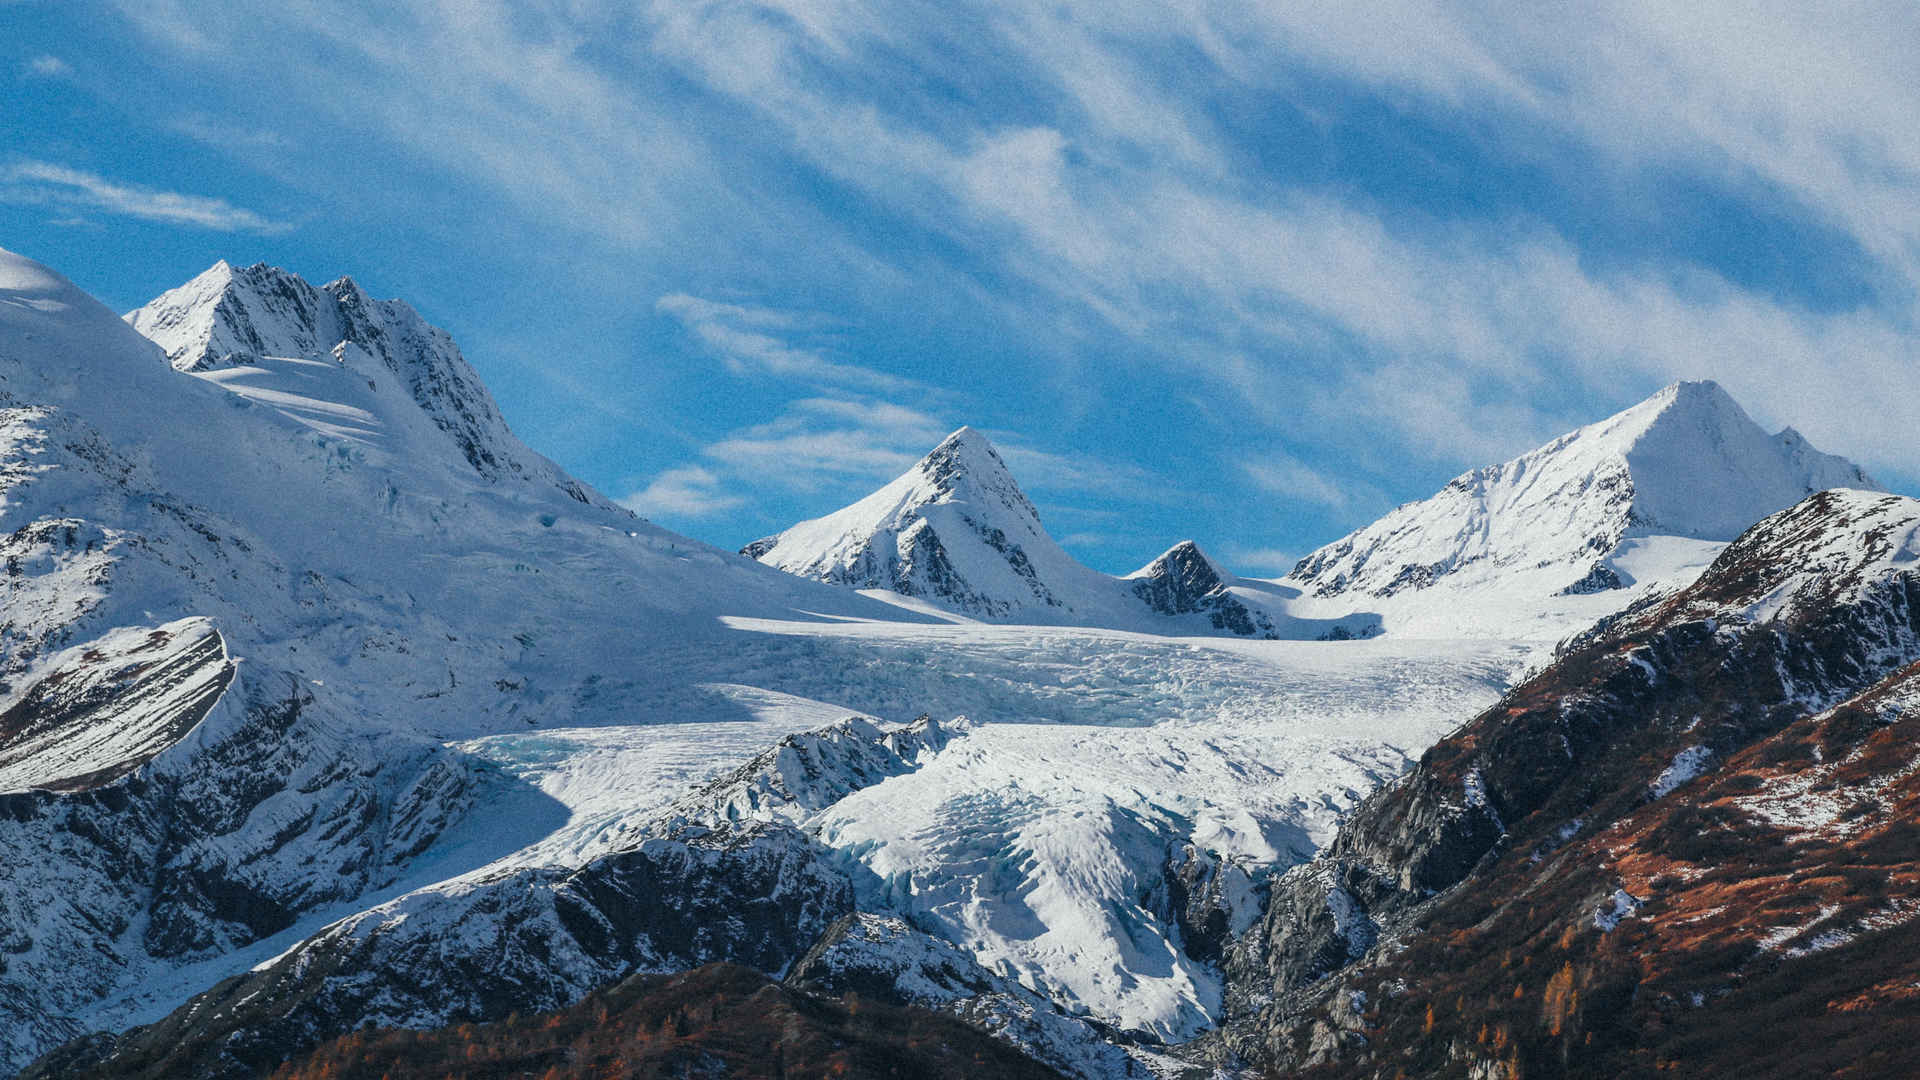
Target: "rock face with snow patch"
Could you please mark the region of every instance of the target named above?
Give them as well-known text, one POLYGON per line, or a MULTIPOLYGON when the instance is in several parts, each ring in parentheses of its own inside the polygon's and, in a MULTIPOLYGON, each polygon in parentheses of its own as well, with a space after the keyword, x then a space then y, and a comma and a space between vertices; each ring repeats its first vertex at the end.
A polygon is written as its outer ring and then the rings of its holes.
POLYGON ((219 634, 206 620, 188 619, 158 627, 124 629, 51 658, 0 705, 0 792, 30 788, 73 790, 104 784, 126 775, 184 737, 213 707, 235 674, 219 634))
POLYGON ((226 981, 159 1023, 118 1037, 79 1041, 38 1066, 44 1076, 78 1069, 119 1074, 160 1062, 169 1075, 252 1076, 282 1060, 288 1051, 352 1030, 367 1020, 419 1029, 563 1007, 593 989, 640 972, 667 972, 727 961, 779 977, 835 923, 853 913, 854 888, 846 873, 796 822, 841 796, 913 769, 918 760, 945 747, 949 734, 928 720, 884 728, 856 718, 793 736, 612 840, 614 850, 577 867, 507 868, 418 890, 335 924, 259 971, 226 981))
POLYGON ((1615 416, 1565 435, 1512 461, 1463 474, 1431 498, 1402 506, 1376 522, 1301 559, 1285 581, 1312 597, 1368 602, 1434 589, 1582 594, 1632 585, 1632 574, 1617 560, 1625 541, 1645 536, 1728 542, 1756 521, 1817 491, 1838 487, 1872 489, 1875 485, 1858 466, 1815 450, 1792 428, 1769 436, 1715 382, 1682 382, 1615 416))
POLYGON ((1130 1075, 1135 1071, 1126 1052, 1112 1044, 1088 1021, 1067 1015, 1045 997, 1011 979, 987 971, 960 948, 919 931, 898 918, 856 912, 836 922, 793 967, 785 981, 791 987, 834 997, 855 993, 862 998, 949 1012, 1070 1076, 1091 1080, 1130 1075))
POLYGON ((28 1076, 148 1074, 205 1078, 257 1076, 284 1060, 289 1052, 373 1022, 421 1029, 559 1008, 632 973, 679 971, 715 962, 738 963, 777 976, 835 920, 852 911, 852 890, 845 877, 818 860, 807 841, 785 823, 753 823, 734 830, 675 829, 572 870, 531 868, 449 889, 419 892, 338 923, 265 968, 217 985, 157 1025, 75 1043, 26 1072, 28 1076))
POLYGON ((1277 637, 1273 619, 1265 612, 1253 610, 1228 589, 1228 580, 1193 541, 1182 541, 1129 577, 1133 593, 1152 611, 1169 616, 1204 614, 1214 628, 1242 636, 1277 637))

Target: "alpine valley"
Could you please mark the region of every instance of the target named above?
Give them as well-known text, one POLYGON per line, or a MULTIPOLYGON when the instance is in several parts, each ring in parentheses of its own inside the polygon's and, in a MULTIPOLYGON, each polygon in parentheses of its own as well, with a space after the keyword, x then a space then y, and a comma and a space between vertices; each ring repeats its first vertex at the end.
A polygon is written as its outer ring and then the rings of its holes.
POLYGON ((1239 577, 1187 540, 1123 578, 1084 567, 1050 537, 998 449, 963 427, 874 494, 730 553, 642 521, 519 441, 453 341, 406 304, 264 266, 216 266, 122 318, 32 259, 0 255, 0 1076, 601 1075, 823 1076, 1698 1075, 1912 1074, 1920 1048, 1894 1034, 1920 1014, 1920 749, 1920 507, 1789 430, 1765 432, 1715 383, 1683 383, 1508 462, 1477 470, 1310 555, 1279 581, 1239 577))

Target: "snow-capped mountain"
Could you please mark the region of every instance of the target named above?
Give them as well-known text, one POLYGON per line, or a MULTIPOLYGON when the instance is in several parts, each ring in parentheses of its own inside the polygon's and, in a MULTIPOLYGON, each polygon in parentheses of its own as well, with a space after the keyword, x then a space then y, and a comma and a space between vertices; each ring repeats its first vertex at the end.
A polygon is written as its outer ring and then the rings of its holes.
POLYGON ((1463 474, 1429 499, 1403 505, 1378 521, 1304 557, 1283 581, 1304 594, 1297 610, 1317 613, 1362 604, 1385 612, 1388 632, 1427 629, 1513 634, 1513 622, 1557 605, 1571 613, 1554 624, 1565 632, 1622 605, 1649 586, 1685 584, 1720 548, 1754 522, 1815 492, 1835 487, 1874 489, 1874 482, 1856 465, 1816 450, 1791 428, 1769 436, 1717 383, 1678 382, 1616 415, 1572 432, 1513 460, 1463 474), (1634 591, 1585 601, 1578 598, 1624 589, 1634 591))
MULTIPOLYGON (((1369 913, 1281 875, 1324 846, 1367 792, 1399 775, 1447 732, 1495 703, 1530 649, 1502 641, 1270 641, 1259 638, 1361 636, 1378 612, 1445 585, 1376 596, 1238 579, 1187 542, 1121 579, 1077 565, 1053 544, 991 445, 967 429, 833 528, 772 538, 827 555, 805 579, 634 520, 519 444, 452 343, 403 306, 263 268, 214 270, 123 321, 43 266, 0 252, 0 1062, 4 1074, 47 1052, 35 1075, 258 1076, 310 1041, 376 1023, 433 1026, 565 1005, 632 974, 732 962, 800 986, 946 1009, 1087 1080, 1177 1070, 1161 1053, 1227 1022, 1250 1048, 1276 1030, 1263 998, 1320 956, 1329 919, 1349 960, 1369 913), (868 583, 927 602, 878 601, 847 587, 868 583), (1293 914, 1312 924, 1301 942, 1281 940, 1293 914)), ((1771 717, 1779 679, 1841 693, 1914 655, 1911 504, 1834 494, 1735 545, 1739 563, 1664 607, 1648 600, 1570 647, 1617 689, 1702 675, 1721 646, 1744 648, 1740 691, 1771 717), (1802 631, 1837 610, 1825 638, 1802 631)), ((1532 760, 1488 739, 1480 772, 1446 776, 1421 874, 1479 859, 1485 811, 1519 807, 1532 760)), ((1712 709, 1673 710, 1623 801, 1636 803, 1734 748, 1712 709)), ((1533 758, 1600 761, 1553 723, 1597 717, 1575 736, 1633 734, 1636 712, 1516 698, 1533 758)), ((1704 564, 1724 543, 1632 529, 1705 529, 1629 470, 1639 491, 1610 566, 1625 579, 1643 548, 1682 544, 1704 564)), ((1606 614, 1643 594, 1632 587, 1560 597, 1606 614)), ((1663 460, 1645 432, 1624 441, 1642 470, 1663 460)), ((1784 438, 1780 455, 1804 463, 1826 460, 1784 438)), ((1348 898, 1392 907, 1387 887, 1348 898)))
POLYGON ((991 621, 1037 616, 1044 622, 1064 621, 1087 609, 1112 607, 1104 577, 1078 563, 1047 535, 1035 510, 988 439, 966 426, 946 438, 913 468, 870 495, 828 516, 801 523, 747 546, 742 553, 795 574, 858 589, 881 589, 929 601, 961 613, 991 621))
POLYGON ((372 299, 348 276, 316 288, 298 276, 264 263, 237 269, 221 260, 196 278, 124 316, 133 328, 163 348, 175 369, 195 374, 295 419, 328 436, 354 442, 377 454, 430 457, 447 442, 473 470, 490 480, 511 477, 557 486, 575 499, 611 505, 520 442, 509 430, 490 394, 447 333, 429 324, 405 301, 372 299))
POLYGON ((896 480, 847 507, 747 545, 740 553, 797 575, 860 590, 884 590, 982 621, 1123 628, 1155 632, 1214 633, 1263 638, 1359 637, 1372 633, 1376 621, 1364 614, 1318 621, 1293 618, 1284 612, 1288 593, 1272 585, 1228 576, 1190 541, 1183 541, 1126 578, 1115 578, 1080 564, 1051 538, 997 451, 979 431, 962 426, 896 480))

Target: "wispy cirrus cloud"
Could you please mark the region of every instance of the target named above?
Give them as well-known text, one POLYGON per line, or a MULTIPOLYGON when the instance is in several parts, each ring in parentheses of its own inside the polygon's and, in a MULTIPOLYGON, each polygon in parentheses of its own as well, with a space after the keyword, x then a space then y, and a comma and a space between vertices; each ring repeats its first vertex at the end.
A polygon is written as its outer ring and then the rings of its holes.
POLYGON ((754 372, 815 383, 894 392, 912 386, 913 382, 861 366, 829 360, 819 349, 794 344, 790 336, 818 328, 820 320, 769 308, 708 300, 680 292, 662 296, 655 304, 656 310, 674 318, 735 374, 754 372))
POLYGON ((1020 442, 1026 436, 1011 432, 993 432, 992 438, 1009 470, 1026 486, 1039 490, 1105 495, 1123 494, 1136 498, 1156 498, 1153 472, 1129 462, 1082 453, 1058 453, 1035 449, 1020 442))
MULTIPOLYGON (((595 0, 532 9, 494 0, 393 11, 260 3, 236 20, 208 0, 123 1, 123 10, 203 75, 252 86, 220 66, 268 41, 305 43, 270 78, 302 110, 487 192, 559 234, 594 237, 700 348, 732 370, 794 383, 793 395, 871 394, 937 411, 901 386, 911 371, 796 316, 710 297, 833 293, 915 342, 930 328, 967 334, 965 380, 982 401, 1016 393, 1099 402, 1142 382, 1206 401, 1220 477, 1270 437, 1299 451, 1261 490, 1275 514, 1305 499, 1333 518, 1366 511, 1365 484, 1402 497, 1406 461, 1430 473, 1498 460, 1678 377, 1715 376, 1766 422, 1793 422, 1824 448, 1919 476, 1920 360, 1920 86, 1909 70, 1920 10, 1891 0, 1809 11, 1613 0, 1558 19, 1516 20, 1465 2, 1215 6, 1078 0, 1056 3, 695 0, 639 6, 595 0), (953 296, 961 316, 935 325, 923 309, 953 296)), ((789 467, 810 480, 885 476, 926 446, 797 406, 774 422, 729 433, 699 458, 711 470, 789 467)), ((1029 431, 1033 453, 1078 454, 1062 434, 1029 431)), ((822 304, 840 326, 861 316, 822 304)))
POLYGON ((702 449, 703 456, 730 469, 791 490, 816 491, 840 481, 884 482, 910 467, 950 431, 946 425, 929 414, 891 402, 818 397, 793 401, 776 420, 738 430, 702 449))
POLYGON ((1370 502, 1375 493, 1370 487, 1363 492, 1353 491, 1354 480, 1329 476, 1286 454, 1276 452, 1264 456, 1258 460, 1243 462, 1240 467, 1242 474, 1258 488, 1269 493, 1344 510, 1357 500, 1370 502))
POLYGON ((171 192, 116 182, 87 171, 42 161, 24 160, 0 168, 0 200, 50 205, 70 210, 82 209, 113 215, 224 232, 282 233, 291 230, 291 225, 236 206, 220 198, 171 192))
POLYGON ((1284 577, 1300 559, 1299 553, 1285 549, 1269 547, 1250 547, 1231 545, 1223 553, 1235 572, 1243 576, 1267 578, 1284 577))

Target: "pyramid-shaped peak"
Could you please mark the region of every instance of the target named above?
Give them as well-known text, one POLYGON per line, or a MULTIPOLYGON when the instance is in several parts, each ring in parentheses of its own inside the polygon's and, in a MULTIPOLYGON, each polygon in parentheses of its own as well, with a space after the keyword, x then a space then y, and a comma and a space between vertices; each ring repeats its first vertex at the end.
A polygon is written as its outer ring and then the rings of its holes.
POLYGON ((1662 389, 1652 400, 1665 402, 1667 411, 1685 414, 1703 414, 1731 416, 1750 421, 1750 417, 1742 406, 1717 382, 1712 380, 1677 381, 1662 389))
POLYGON ((1379 521, 1307 556, 1288 577, 1323 596, 1356 591, 1380 598, 1422 590, 1444 579, 1477 582, 1490 589, 1497 579, 1529 574, 1551 588, 1584 586, 1597 565, 1630 538, 1668 537, 1715 542, 1730 541, 1758 520, 1819 490, 1874 487, 1864 472, 1843 458, 1823 453, 1795 433, 1768 434, 1719 383, 1709 380, 1675 382, 1620 413, 1568 433, 1510 461, 1464 473, 1432 498, 1404 505, 1379 521))
POLYGON ((1203 569, 1217 577, 1221 577, 1218 565, 1192 539, 1182 539, 1128 577, 1147 576, 1173 568, 1184 568, 1203 569))
POLYGON ((927 460, 939 458, 962 458, 976 460, 989 460, 1004 469, 1004 464, 996 448, 986 436, 971 426, 962 426, 943 439, 929 454, 927 460))
POLYGON ((902 479, 913 483, 931 485, 925 496, 942 499, 958 497, 964 489, 989 491, 1028 515, 1038 517, 995 447, 985 436, 970 426, 963 426, 945 438, 902 479))
POLYGON ((1684 424, 1759 429, 1739 403, 1717 382, 1710 380, 1674 381, 1641 401, 1605 419, 1563 437, 1561 442, 1590 435, 1615 442, 1623 448, 1657 427, 1684 424))

